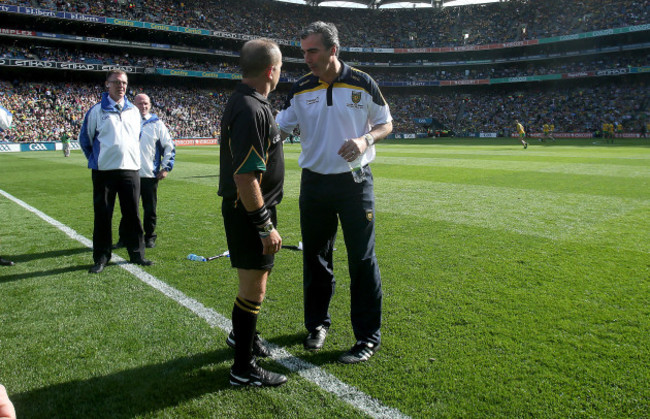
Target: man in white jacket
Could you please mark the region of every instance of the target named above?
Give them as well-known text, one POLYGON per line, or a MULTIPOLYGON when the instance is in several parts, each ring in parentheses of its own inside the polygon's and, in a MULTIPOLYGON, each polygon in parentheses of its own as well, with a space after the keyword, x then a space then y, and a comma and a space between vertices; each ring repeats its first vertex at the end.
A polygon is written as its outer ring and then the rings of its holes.
MULTIPOLYGON (((0 105, 0 132, 1 132, 10 128, 13 116, 11 112, 5 108, 0 105)), ((13 266, 15 263, 12 261, 0 257, 0 266, 13 266)))
MULTIPOLYGON (((167 127, 155 114, 151 114, 151 102, 149 96, 145 94, 138 94, 134 99, 135 106, 139 109, 142 119, 141 135, 140 139, 141 165, 139 172, 142 202, 144 211, 143 220, 145 247, 154 248, 157 237, 155 231, 157 219, 157 191, 159 181, 166 178, 169 172, 173 169, 175 158, 175 147, 167 127)), ((113 248, 123 247, 122 232, 124 227, 124 217, 120 223, 120 239, 113 248)))
POLYGON ((88 161, 88 166, 92 171, 94 213, 93 252, 94 266, 90 268, 89 273, 101 273, 112 257, 112 218, 116 195, 119 195, 120 205, 125 224, 123 235, 131 263, 148 266, 154 263, 144 258, 144 235, 139 216, 138 205, 140 193, 140 181, 138 172, 140 168, 140 145, 141 119, 139 110, 125 97, 128 81, 126 73, 120 70, 112 70, 107 73, 106 86, 109 92, 103 93, 101 102, 95 105, 86 113, 79 137, 79 143, 88 161))

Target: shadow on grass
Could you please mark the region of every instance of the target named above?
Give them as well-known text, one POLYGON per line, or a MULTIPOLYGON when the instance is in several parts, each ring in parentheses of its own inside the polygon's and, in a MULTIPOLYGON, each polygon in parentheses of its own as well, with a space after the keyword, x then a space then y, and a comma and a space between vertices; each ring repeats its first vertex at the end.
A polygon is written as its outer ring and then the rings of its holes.
POLYGON ((31 253, 19 255, 15 255, 5 256, 5 258, 12 260, 17 263, 22 263, 40 259, 55 258, 66 256, 70 256, 83 253, 92 253, 92 249, 87 247, 80 247, 78 248, 55 250, 45 252, 35 253, 31 253))
POLYGON ((308 332, 298 333, 273 337, 269 342, 286 349, 298 344, 301 352, 293 354, 300 359, 320 367, 321 366, 329 364, 336 363, 341 354, 347 351, 350 348, 342 348, 338 349, 333 347, 328 349, 327 340, 323 349, 316 351, 311 351, 303 349, 303 342, 308 332))
POLYGON ((212 178, 218 178, 219 176, 219 174, 214 174, 216 175, 206 175, 188 176, 183 178, 189 179, 193 179, 212 178))
POLYGON ((53 385, 17 394, 11 396, 19 418, 100 418, 104 417, 123 418, 147 415, 201 396, 205 394, 231 388, 228 378, 230 369, 222 366, 214 367, 232 358, 232 351, 228 349, 221 349, 216 351, 175 359, 167 362, 118 372, 109 375, 53 385))
POLYGON ((4 275, 5 272, 8 272, 15 267, 11 267, 3 268, 3 275, 0 279, 0 283, 10 282, 15 281, 26 279, 31 279, 39 277, 43 277, 62 274, 70 272, 81 271, 87 272, 88 268, 93 265, 79 265, 77 266, 73 266, 62 268, 41 271, 35 272, 34 271, 24 272, 12 275, 4 275))

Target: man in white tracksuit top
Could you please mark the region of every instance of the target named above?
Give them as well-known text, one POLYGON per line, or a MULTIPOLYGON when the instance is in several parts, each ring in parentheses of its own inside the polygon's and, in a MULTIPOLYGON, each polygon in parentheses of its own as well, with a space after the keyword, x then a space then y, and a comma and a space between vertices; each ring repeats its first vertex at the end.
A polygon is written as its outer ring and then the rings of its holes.
POLYGON ((5 108, 0 105, 0 132, 10 128, 13 116, 11 112, 5 108))
POLYGON ((125 96, 128 83, 126 72, 119 70, 110 70, 107 75, 106 85, 108 92, 102 95, 101 102, 95 105, 86 113, 79 137, 79 143, 88 161, 88 168, 92 169, 94 214, 93 251, 94 266, 90 268, 89 273, 101 273, 112 257, 112 218, 116 194, 119 196, 121 210, 125 225, 123 238, 132 263, 148 266, 154 263, 144 258, 144 237, 138 209, 138 202, 140 194, 140 182, 138 172, 140 168, 140 143, 141 119, 139 111, 125 96))
MULTIPOLYGON (((0 105, 0 132, 10 128, 13 116, 11 112, 5 108, 0 105)), ((15 262, 0 257, 0 266, 13 266, 15 262)))
MULTIPOLYGON (((142 117, 141 138, 140 136, 141 166, 139 172, 141 184, 141 194, 144 212, 143 219, 145 246, 149 248, 154 248, 157 236, 155 232, 157 217, 157 192, 159 180, 165 179, 168 173, 173 169, 175 158, 175 147, 168 130, 164 123, 154 114, 150 114, 151 104, 149 96, 145 94, 139 94, 135 97, 134 102, 142 117)), ((122 235, 123 223, 120 222, 120 239, 115 247, 118 248, 123 246, 122 235)))

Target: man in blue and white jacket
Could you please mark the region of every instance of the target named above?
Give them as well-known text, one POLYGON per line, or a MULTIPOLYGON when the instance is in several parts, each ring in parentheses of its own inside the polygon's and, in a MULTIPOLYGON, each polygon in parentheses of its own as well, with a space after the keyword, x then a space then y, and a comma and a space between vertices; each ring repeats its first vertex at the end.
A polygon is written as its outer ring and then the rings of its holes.
MULTIPOLYGON (((11 112, 2 106, 0 104, 0 132, 8 129, 11 127, 12 117, 13 117, 11 112)), ((0 266, 13 266, 15 262, 0 257, 0 266)))
POLYGON ((13 116, 11 112, 2 106, 0 104, 0 132, 5 130, 10 129, 13 116))
MULTIPOLYGON (((138 94, 134 99, 135 106, 139 109, 142 119, 141 135, 140 139, 141 165, 139 172, 140 178, 141 194, 144 212, 143 220, 145 247, 154 248, 157 237, 155 231, 157 219, 157 191, 159 181, 166 178, 168 173, 173 169, 175 158, 175 147, 168 130, 164 123, 154 114, 150 114, 151 104, 149 96, 145 94, 138 94)), ((120 239, 114 248, 123 247, 122 232, 124 228, 123 221, 120 221, 120 239)))
POLYGON ((138 172, 140 168, 140 144, 141 120, 139 110, 125 97, 128 81, 126 73, 121 70, 109 70, 106 81, 107 93, 103 93, 101 102, 95 105, 86 113, 79 137, 79 143, 88 161, 88 168, 92 169, 94 214, 93 249, 94 266, 90 268, 89 273, 100 273, 111 259, 112 251, 112 218, 116 194, 119 195, 124 226, 123 237, 132 263, 148 266, 154 263, 144 257, 144 237, 138 207, 140 192, 140 181, 138 172))

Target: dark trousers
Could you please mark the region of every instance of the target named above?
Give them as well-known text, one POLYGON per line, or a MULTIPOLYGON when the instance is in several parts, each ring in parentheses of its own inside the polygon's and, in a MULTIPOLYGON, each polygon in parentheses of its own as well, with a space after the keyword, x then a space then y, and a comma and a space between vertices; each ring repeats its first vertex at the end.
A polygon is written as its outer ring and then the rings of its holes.
POLYGON ((348 265, 350 277, 351 307, 350 315, 355 339, 376 344, 380 343, 382 295, 381 279, 375 250, 374 196, 372 175, 369 166, 365 166, 366 180, 361 183, 355 183, 350 173, 331 175, 321 175, 305 169, 302 172, 300 198, 300 219, 303 245, 304 295, 305 326, 310 332, 320 325, 331 326, 331 319, 328 308, 335 291, 335 280, 333 272, 333 252, 339 220, 340 220, 348 255, 348 265))
MULTIPOLYGON (((143 209, 143 213, 142 224, 144 232, 144 241, 156 240, 157 236, 155 233, 157 217, 157 194, 159 179, 155 178, 140 178, 140 195, 142 199, 143 209)), ((119 229, 120 240, 124 243, 123 237, 124 237, 122 233, 126 227, 124 224, 124 218, 121 218, 119 229)))
POLYGON ((157 217, 156 209, 157 207, 157 194, 159 179, 155 178, 141 178, 141 194, 143 209, 143 220, 142 218, 145 240, 155 240, 157 236, 155 232, 157 217))
POLYGON ((94 214, 93 249, 93 258, 95 263, 106 263, 110 260, 112 252, 112 219, 116 195, 119 196, 120 207, 124 224, 124 229, 122 238, 131 259, 144 258, 144 244, 143 231, 140 220, 138 202, 140 194, 140 181, 138 171, 132 170, 118 170, 104 171, 92 170, 94 214))

